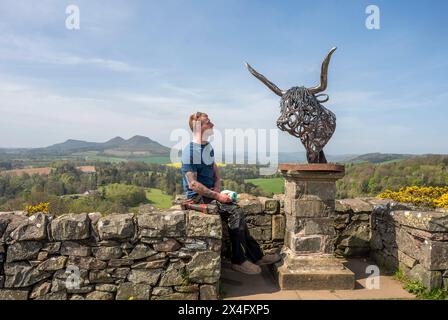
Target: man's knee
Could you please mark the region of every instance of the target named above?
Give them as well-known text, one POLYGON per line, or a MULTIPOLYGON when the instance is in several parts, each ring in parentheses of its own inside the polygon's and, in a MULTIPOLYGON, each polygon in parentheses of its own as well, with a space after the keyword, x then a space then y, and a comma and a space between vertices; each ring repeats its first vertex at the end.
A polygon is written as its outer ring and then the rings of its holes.
POLYGON ((236 229, 240 230, 244 230, 245 224, 245 216, 244 212, 240 207, 236 207, 232 212, 229 218, 228 222, 229 228, 234 230, 236 229))

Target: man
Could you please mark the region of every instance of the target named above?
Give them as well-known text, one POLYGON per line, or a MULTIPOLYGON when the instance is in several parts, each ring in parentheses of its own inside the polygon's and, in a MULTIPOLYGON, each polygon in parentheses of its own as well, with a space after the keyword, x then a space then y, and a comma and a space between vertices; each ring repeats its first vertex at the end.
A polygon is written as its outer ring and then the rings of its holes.
POLYGON ((204 204, 213 203, 217 205, 220 216, 228 224, 232 255, 231 260, 233 269, 246 274, 259 274, 261 271, 260 265, 276 263, 281 257, 277 254, 272 254, 264 255, 258 244, 250 235, 246 224, 243 210, 226 194, 221 194, 221 181, 218 172, 218 168, 214 160, 214 154, 212 146, 207 140, 213 133, 214 124, 210 120, 207 114, 200 112, 191 115, 189 119, 189 124, 190 128, 193 132, 193 141, 183 150, 182 159, 182 168, 183 186, 188 199, 195 203, 204 204))

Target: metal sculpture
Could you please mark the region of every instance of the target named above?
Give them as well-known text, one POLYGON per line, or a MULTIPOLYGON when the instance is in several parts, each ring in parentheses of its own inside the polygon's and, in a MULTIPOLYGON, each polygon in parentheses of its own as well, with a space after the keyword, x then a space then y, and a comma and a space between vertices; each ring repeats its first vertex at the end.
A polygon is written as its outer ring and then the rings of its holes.
POLYGON ((281 97, 281 114, 277 121, 277 126, 280 130, 285 131, 300 139, 306 150, 308 163, 327 163, 323 149, 334 133, 336 126, 336 115, 325 107, 321 104, 329 100, 328 94, 318 94, 326 90, 327 86, 327 81, 328 67, 330 59, 337 47, 333 47, 330 51, 322 63, 320 79, 320 85, 312 88, 298 87, 293 87, 288 90, 281 90, 273 83, 246 63, 246 66, 251 73, 277 95, 281 97), (317 98, 322 96, 326 96, 321 101, 317 98))

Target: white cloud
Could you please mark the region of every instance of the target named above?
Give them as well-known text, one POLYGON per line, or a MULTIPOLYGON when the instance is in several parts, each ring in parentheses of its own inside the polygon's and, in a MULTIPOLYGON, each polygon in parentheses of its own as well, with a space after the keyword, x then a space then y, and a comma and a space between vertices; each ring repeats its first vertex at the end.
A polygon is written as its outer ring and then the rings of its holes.
POLYGON ((0 56, 2 60, 17 61, 23 61, 31 63, 49 64, 71 66, 91 66, 110 70, 118 72, 133 72, 142 71, 143 69, 132 66, 126 62, 117 60, 94 57, 82 57, 78 55, 56 49, 52 40, 43 37, 35 38, 31 38, 13 35, 8 35, 0 38, 0 56))

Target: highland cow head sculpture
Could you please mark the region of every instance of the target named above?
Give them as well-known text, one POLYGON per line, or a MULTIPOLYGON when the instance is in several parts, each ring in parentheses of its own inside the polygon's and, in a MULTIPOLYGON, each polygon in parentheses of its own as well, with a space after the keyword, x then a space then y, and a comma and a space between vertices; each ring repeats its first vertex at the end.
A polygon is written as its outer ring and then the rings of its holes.
POLYGON ((281 97, 281 114, 277 121, 277 126, 280 130, 285 131, 300 139, 306 150, 308 163, 327 163, 323 150, 324 146, 328 143, 334 132, 336 127, 336 116, 329 110, 324 107, 322 103, 327 102, 330 98, 325 94, 318 94, 327 89, 327 78, 329 61, 336 48, 335 46, 330 51, 322 63, 320 81, 320 85, 312 88, 298 87, 293 87, 288 90, 282 90, 246 63, 248 70, 257 78, 276 94, 281 97), (317 99, 321 96, 326 96, 322 101, 317 99))

